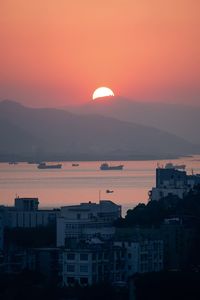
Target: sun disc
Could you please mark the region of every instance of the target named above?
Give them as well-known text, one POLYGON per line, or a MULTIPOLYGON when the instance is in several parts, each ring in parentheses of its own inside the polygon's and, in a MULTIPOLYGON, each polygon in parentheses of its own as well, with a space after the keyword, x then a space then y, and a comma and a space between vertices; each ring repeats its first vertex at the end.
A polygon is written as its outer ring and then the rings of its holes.
POLYGON ((94 100, 98 98, 106 97, 110 96, 114 96, 114 94, 113 92, 110 88, 106 87, 101 87, 97 88, 94 92, 92 97, 93 99, 94 100))

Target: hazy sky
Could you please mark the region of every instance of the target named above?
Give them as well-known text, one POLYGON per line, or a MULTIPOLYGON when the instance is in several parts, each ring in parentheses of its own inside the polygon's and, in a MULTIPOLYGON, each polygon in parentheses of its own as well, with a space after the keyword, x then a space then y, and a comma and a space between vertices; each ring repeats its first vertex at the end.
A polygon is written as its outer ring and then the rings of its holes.
POLYGON ((0 0, 0 100, 7 98, 20 101, 28 105, 39 106, 55 106, 73 103, 82 103, 91 99, 93 91, 100 86, 108 86, 117 94, 141 101, 146 100, 198 103, 200 96, 200 0, 194 0, 0 0))

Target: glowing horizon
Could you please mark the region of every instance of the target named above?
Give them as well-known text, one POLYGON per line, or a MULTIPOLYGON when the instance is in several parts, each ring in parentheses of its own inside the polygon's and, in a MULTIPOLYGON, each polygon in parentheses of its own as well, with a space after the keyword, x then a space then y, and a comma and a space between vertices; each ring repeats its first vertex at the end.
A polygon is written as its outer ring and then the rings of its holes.
POLYGON ((200 20, 199 16, 200 2, 195 0, 151 0, 136 1, 128 0, 95 1, 91 0, 79 1, 62 1, 34 0, 8 0, 0 2, 0 18, 1 22, 0 31, 1 50, 0 61, 1 68, 0 81, 0 100, 11 99, 35 106, 49 106, 84 103, 89 100, 94 87, 101 86, 102 82, 112 87, 116 94, 120 94, 128 98, 140 101, 160 101, 186 103, 198 103, 200 96, 199 80, 200 76, 200 63, 199 59, 200 47, 200 20))

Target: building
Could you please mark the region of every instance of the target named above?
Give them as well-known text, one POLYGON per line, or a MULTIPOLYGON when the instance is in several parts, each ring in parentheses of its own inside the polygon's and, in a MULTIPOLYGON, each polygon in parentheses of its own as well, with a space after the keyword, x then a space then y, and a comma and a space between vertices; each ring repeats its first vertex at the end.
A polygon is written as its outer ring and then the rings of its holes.
POLYGON ((57 219, 57 247, 65 246, 67 238, 88 239, 97 236, 107 240, 111 238, 114 234, 115 230, 113 223, 115 220, 121 217, 121 206, 118 205, 108 200, 101 200, 98 204, 90 202, 86 203, 81 203, 80 205, 66 206, 61 208, 60 216, 57 219))
POLYGON ((40 211, 38 207, 39 203, 38 198, 21 198, 17 197, 16 199, 15 197, 15 205, 12 207, 8 207, 4 206, 0 208, 3 214, 4 224, 6 226, 12 228, 33 228, 42 226, 55 225, 56 223, 56 219, 60 212, 58 209, 45 210, 41 209, 40 211))
POLYGON ((128 278, 136 273, 158 272, 163 270, 163 240, 150 240, 146 239, 142 240, 134 240, 135 239, 127 241, 117 241, 113 244, 123 247, 125 250, 125 267, 126 281, 128 278))
POLYGON ((27 254, 27 263, 26 268, 30 270, 38 272, 41 274, 43 274, 47 282, 60 283, 62 280, 62 272, 63 256, 63 252, 61 249, 57 248, 31 248, 33 249, 28 249, 27 254))
POLYGON ((125 277, 125 265, 124 260, 125 256, 124 249, 111 243, 106 242, 102 242, 98 239, 94 239, 89 242, 79 242, 73 246, 70 247, 63 250, 63 285, 69 286, 78 283, 81 285, 91 285, 100 282, 109 282, 111 283, 124 281, 125 277))
MULTIPOLYGON (((149 252, 152 247, 155 241, 159 246, 155 245, 155 251, 157 246, 159 250, 158 254, 154 253, 157 258, 157 263, 155 260, 155 272, 157 267, 161 267, 165 270, 179 270, 188 268, 194 255, 195 249, 198 249, 196 243, 198 240, 198 233, 191 223, 191 220, 186 219, 181 219, 177 217, 172 217, 174 218, 166 219, 160 227, 142 228, 117 228, 115 241, 120 242, 120 246, 123 242, 128 252, 130 248, 130 255, 128 255, 128 259, 127 264, 131 263, 131 257, 136 257, 139 264, 143 264, 140 260, 140 255, 136 252, 146 247, 145 243, 149 244, 149 252), (136 251, 134 255, 131 253, 132 249, 136 251), (137 244, 141 244, 141 247, 137 244), (161 255, 162 259, 160 261, 161 255)), ((137 267, 138 272, 143 272, 143 267, 137 267)), ((132 271, 133 267, 126 267, 127 273, 128 271, 130 275, 129 269, 132 271)), ((148 262, 144 262, 145 265, 148 262)))
POLYGON ((14 206, 16 211, 37 211, 38 209, 38 207, 39 203, 38 198, 21 198, 17 197, 16 199, 15 197, 15 206, 14 206))
POLYGON ((0 253, 3 249, 4 245, 4 225, 3 214, 1 210, 0 211, 0 253))
POLYGON ((164 167, 160 167, 156 168, 156 187, 153 187, 151 191, 149 193, 149 199, 157 201, 161 199, 162 198, 172 195, 178 196, 181 199, 187 194, 189 190, 195 186, 195 185, 200 184, 200 175, 198 174, 194 175, 187 175, 186 171, 184 171, 185 166, 174 166, 173 164, 169 163, 164 167))

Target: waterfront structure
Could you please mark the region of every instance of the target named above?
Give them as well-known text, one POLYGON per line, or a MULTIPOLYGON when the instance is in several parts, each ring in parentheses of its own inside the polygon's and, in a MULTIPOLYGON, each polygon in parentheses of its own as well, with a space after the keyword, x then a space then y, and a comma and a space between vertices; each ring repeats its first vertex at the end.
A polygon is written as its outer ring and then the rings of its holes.
POLYGON ((157 201, 161 199, 162 198, 172 195, 178 196, 181 199, 188 193, 190 189, 194 187, 194 185, 199 184, 200 184, 200 174, 192 175, 187 175, 186 171, 182 167, 180 170, 179 166, 175 166, 172 164, 166 164, 166 166, 164 167, 157 167, 156 170, 156 187, 153 187, 151 191, 149 191, 149 200, 153 200, 157 201))
POLYGON ((115 230, 113 223, 115 220, 121 217, 121 206, 116 204, 111 201, 107 200, 100 200, 98 204, 90 202, 77 205, 61 207, 60 215, 57 219, 57 247, 65 246, 67 237, 68 238, 85 239, 89 239, 95 236, 98 236, 106 240, 108 240, 112 238, 114 234, 115 230))

